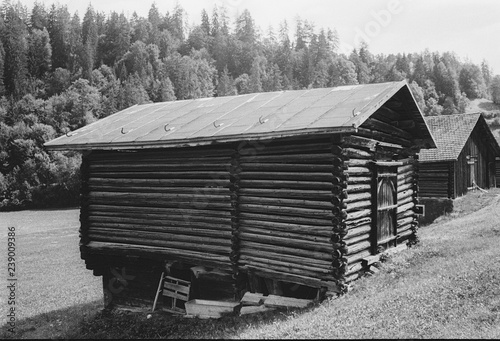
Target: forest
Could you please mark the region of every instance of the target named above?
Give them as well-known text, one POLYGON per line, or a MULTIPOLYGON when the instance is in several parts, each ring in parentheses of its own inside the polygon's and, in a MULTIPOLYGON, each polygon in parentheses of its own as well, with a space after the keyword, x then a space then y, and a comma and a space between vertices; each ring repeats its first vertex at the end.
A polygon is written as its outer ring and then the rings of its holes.
POLYGON ((43 146, 45 142, 135 104, 273 91, 407 80, 424 115, 463 114, 470 100, 483 97, 500 104, 500 75, 494 75, 486 60, 479 65, 461 59, 452 52, 441 53, 426 51, 408 54, 373 55, 366 43, 361 43, 348 55, 338 52, 339 37, 335 29, 315 27, 314 23, 297 17, 293 24, 284 20, 275 28, 262 29, 256 25, 249 11, 245 10, 235 18, 230 18, 223 6, 200 10, 199 24, 188 24, 186 11, 178 4, 168 13, 161 13, 153 2, 146 18, 133 13, 129 18, 119 12, 103 13, 95 11, 90 4, 81 19, 77 13, 70 13, 66 5, 53 4, 48 7, 36 2, 30 10, 20 2, 3 1, 0 13, 0 210, 74 206, 79 204, 79 171, 81 156, 78 152, 47 152, 43 146))

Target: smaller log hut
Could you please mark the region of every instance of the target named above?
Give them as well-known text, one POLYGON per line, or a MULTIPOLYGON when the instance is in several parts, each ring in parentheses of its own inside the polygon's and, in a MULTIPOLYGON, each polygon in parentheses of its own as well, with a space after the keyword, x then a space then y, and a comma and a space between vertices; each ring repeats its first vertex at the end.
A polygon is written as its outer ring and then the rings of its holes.
POLYGON ((422 150, 420 154, 419 197, 440 197, 454 199, 465 194, 467 190, 472 189, 476 186, 483 188, 496 187, 495 168, 495 158, 500 155, 500 147, 486 121, 481 113, 434 116, 425 118, 437 145, 437 149, 422 150))
POLYGON ((326 291, 345 293, 347 283, 358 277, 381 251, 415 243, 418 224, 416 213, 418 154, 421 148, 432 148, 436 146, 407 83, 398 82, 251 94, 147 104, 131 107, 46 143, 47 148, 53 150, 79 150, 83 152, 82 165, 80 250, 87 267, 102 278, 107 305, 152 305, 161 273, 167 270, 171 287, 186 295, 181 285, 188 285, 190 298, 211 299, 240 299, 245 291, 301 298, 316 298, 326 291))
POLYGON ((453 200, 472 189, 496 187, 495 160, 500 154, 500 147, 486 121, 481 113, 472 113, 468 114, 448 115, 426 117, 425 119, 437 145, 436 149, 421 150, 419 157, 420 162, 419 177, 419 202, 425 205, 425 215, 419 219, 421 223, 429 223, 442 214, 453 210, 453 200))

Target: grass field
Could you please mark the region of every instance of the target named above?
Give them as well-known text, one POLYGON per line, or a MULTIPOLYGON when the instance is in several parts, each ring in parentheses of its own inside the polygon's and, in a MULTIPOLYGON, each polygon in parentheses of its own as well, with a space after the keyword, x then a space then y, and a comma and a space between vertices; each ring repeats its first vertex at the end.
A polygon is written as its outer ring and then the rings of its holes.
POLYGON ((500 189, 492 189, 487 192, 473 192, 456 201, 454 212, 419 230, 420 242, 418 246, 396 254, 380 265, 380 273, 357 280, 348 294, 336 299, 328 300, 308 310, 278 311, 258 315, 208 320, 189 319, 156 313, 148 320, 145 315, 120 312, 106 313, 102 311, 100 281, 85 267, 78 254, 78 210, 0 213, 1 225, 16 226, 19 240, 19 301, 20 311, 16 335, 0 334, 0 338, 153 338, 298 339, 339 338, 348 339, 371 338, 422 338, 499 339, 500 333, 500 189))
MULTIPOLYGON (((14 227, 16 235, 16 275, 17 279, 16 302, 16 317, 19 321, 53 311, 91 302, 102 300, 101 278, 93 276, 91 271, 86 270, 84 261, 80 259, 78 243, 79 215, 79 209, 69 209, 67 210, 51 210, 8 212, 0 212, 0 230, 2 234, 0 249, 2 265, 2 288, 6 288, 7 259, 6 245, 7 227, 14 227)), ((5 323, 7 305, 5 301, 7 290, 1 302, 2 322, 5 323)), ((58 327, 60 323, 56 320, 52 322, 58 327)))

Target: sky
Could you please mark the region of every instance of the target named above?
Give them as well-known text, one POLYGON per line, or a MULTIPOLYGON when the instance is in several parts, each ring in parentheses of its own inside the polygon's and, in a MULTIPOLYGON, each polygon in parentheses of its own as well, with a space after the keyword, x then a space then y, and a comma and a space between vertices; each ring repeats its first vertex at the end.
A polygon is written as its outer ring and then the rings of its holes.
POLYGON ((478 65, 484 60, 489 64, 495 74, 500 74, 500 49, 497 45, 500 34, 500 1, 496 0, 264 0, 103 0, 97 1, 75 0, 19 0, 31 10, 35 1, 49 5, 54 3, 67 5, 71 14, 78 12, 81 19, 90 4, 94 10, 108 14, 112 12, 123 13, 129 18, 135 11, 138 15, 146 17, 153 2, 162 14, 172 11, 177 3, 186 10, 189 24, 199 24, 202 8, 211 16, 214 6, 224 6, 227 10, 231 22, 245 9, 249 10, 257 26, 265 33, 270 25, 277 31, 279 24, 286 20, 292 33, 297 18, 314 23, 317 30, 321 28, 336 30, 340 40, 340 52, 348 54, 363 41, 367 42, 370 51, 374 54, 407 53, 422 52, 427 49, 431 52, 454 52, 461 61, 470 61, 478 65))

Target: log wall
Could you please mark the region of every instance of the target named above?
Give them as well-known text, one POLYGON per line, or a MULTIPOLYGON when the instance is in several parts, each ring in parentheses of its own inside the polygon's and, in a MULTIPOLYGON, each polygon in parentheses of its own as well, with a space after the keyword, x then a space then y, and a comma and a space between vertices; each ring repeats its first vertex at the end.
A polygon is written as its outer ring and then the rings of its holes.
POLYGON ((382 107, 359 128, 357 134, 344 138, 342 146, 348 159, 346 160, 348 179, 346 206, 347 216, 345 223, 348 232, 344 239, 348 249, 346 258, 348 262, 345 278, 347 282, 358 278, 364 271, 364 259, 376 252, 375 220, 376 200, 376 184, 373 176, 377 161, 385 161, 389 163, 397 162, 399 165, 397 169, 397 222, 395 244, 412 243, 416 242, 416 233, 418 226, 418 220, 414 208, 417 203, 418 159, 417 150, 412 148, 413 140, 412 134, 399 126, 398 122, 406 120, 405 116, 399 114, 387 107, 382 107))
MULTIPOLYGON (((230 182, 231 161, 234 153, 232 149, 218 148, 201 148, 189 152, 179 151, 103 152, 95 152, 86 156, 82 170, 87 179, 83 187, 82 218, 82 257, 89 253, 98 254, 120 254, 135 255, 154 254, 159 258, 190 262, 196 259, 196 264, 232 271, 230 260, 232 227, 231 219, 232 213, 230 182)), ((88 264, 93 262, 90 256, 88 264)))
POLYGON ((346 214, 343 210, 343 203, 345 182, 342 149, 330 138, 300 142, 278 143, 261 143, 258 148, 251 146, 240 149, 240 164, 238 188, 239 202, 239 239, 240 249, 239 264, 240 268, 265 277, 316 287, 334 287, 343 280, 345 264, 342 260, 345 252, 342 240, 341 215, 346 214))
POLYGON ((419 168, 419 188, 421 197, 453 198, 455 195, 455 182, 454 161, 445 161, 443 162, 430 162, 420 163, 419 168))

